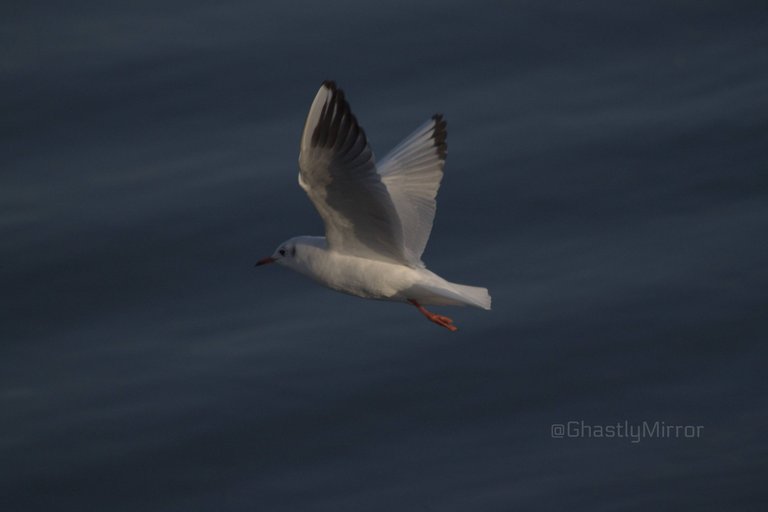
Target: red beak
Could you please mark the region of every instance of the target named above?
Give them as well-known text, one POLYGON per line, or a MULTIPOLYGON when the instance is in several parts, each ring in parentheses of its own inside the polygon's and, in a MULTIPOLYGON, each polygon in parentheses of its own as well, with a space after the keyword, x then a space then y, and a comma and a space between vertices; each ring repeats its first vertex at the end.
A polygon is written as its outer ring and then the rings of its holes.
POLYGON ((277 260, 276 259, 271 257, 267 257, 261 259, 256 262, 255 266, 259 266, 275 262, 277 260))

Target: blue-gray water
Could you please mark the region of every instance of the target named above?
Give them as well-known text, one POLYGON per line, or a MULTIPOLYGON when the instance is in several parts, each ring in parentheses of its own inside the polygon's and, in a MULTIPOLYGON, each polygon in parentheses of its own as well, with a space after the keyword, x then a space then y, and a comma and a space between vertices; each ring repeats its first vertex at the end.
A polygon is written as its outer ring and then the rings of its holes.
POLYGON ((129 5, 79 1, 62 3, 15 2, 2 8, 0 240, 1 334, 0 365, 0 509, 5 510, 279 511, 652 510, 765 510, 768 469, 767 308, 768 286, 768 8, 764 2, 284 2, 135 2, 129 5), (291 235, 322 233, 321 223, 296 182, 298 140, 306 112, 321 80, 331 78, 342 86, 379 156, 436 111, 449 120, 449 154, 436 223, 425 257, 431 269, 454 281, 490 287, 494 311, 442 308, 462 328, 452 335, 404 305, 364 301, 325 290, 281 268, 251 266, 291 235), (704 426, 695 439, 551 438, 551 425, 572 420, 592 425, 652 422, 704 426))

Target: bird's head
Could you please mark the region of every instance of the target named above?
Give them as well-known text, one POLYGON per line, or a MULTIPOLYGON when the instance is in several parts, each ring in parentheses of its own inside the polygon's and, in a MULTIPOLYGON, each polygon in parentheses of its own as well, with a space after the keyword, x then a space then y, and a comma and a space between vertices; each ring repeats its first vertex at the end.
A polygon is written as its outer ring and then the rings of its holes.
POLYGON ((261 259, 256 262, 256 266, 260 266, 272 263, 278 263, 291 269, 305 274, 312 265, 312 261, 322 253, 327 251, 327 245, 325 237, 309 236, 296 236, 280 244, 271 256, 261 259))
POLYGON ((260 266, 276 262, 290 267, 293 259, 294 260, 296 256, 296 246, 297 244, 295 239, 290 239, 280 244, 271 256, 261 259, 256 262, 255 266, 260 266))

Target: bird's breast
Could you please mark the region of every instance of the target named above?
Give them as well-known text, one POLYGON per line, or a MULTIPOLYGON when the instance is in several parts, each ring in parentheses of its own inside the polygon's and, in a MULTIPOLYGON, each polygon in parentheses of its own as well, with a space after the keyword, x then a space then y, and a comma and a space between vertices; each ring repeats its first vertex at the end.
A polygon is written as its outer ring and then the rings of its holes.
POLYGON ((416 280, 416 271, 409 267, 377 260, 368 259, 327 250, 319 250, 307 256, 303 270, 297 269, 309 277, 332 289, 353 295, 367 298, 391 300, 405 300, 401 293, 413 285, 416 280))

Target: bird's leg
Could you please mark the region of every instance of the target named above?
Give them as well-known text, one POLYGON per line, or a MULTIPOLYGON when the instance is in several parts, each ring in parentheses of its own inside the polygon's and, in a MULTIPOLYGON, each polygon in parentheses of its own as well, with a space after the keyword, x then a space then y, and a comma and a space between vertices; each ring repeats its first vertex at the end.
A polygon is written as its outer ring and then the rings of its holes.
POLYGON ((453 321, 451 318, 433 313, 429 311, 417 302, 416 300, 408 299, 408 301, 416 307, 417 307, 420 312, 431 321, 435 323, 452 331, 456 331, 459 329, 453 325, 453 321))

